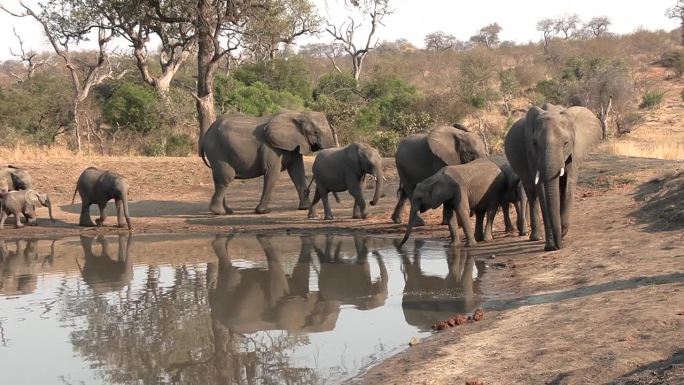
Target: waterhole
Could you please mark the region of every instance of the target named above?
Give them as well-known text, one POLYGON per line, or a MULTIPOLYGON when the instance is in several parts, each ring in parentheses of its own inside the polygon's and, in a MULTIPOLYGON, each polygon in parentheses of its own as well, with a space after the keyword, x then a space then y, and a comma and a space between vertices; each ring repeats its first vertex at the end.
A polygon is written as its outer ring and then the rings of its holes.
POLYGON ((431 325, 456 313, 470 312, 480 304, 479 280, 483 270, 462 248, 445 248, 442 243, 416 242, 399 251, 390 239, 363 236, 319 235, 117 235, 30 240, 0 241, 0 355, 2 383, 9 384, 322 384, 339 383, 356 376, 377 362, 407 347, 409 339, 429 335, 431 325))

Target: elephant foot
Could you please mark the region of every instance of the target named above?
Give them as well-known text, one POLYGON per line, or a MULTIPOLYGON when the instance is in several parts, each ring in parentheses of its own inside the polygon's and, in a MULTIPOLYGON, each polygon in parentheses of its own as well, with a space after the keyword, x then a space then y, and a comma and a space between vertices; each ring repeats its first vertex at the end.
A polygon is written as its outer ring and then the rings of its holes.
POLYGON ((561 232, 561 233, 564 238, 567 234, 569 230, 569 228, 563 228, 561 232))
POLYGON ((402 222, 400 217, 396 216, 392 216, 391 219, 393 223, 397 224, 401 224, 402 222))
POLYGON ((98 227, 102 227, 104 222, 104 220, 98 219, 96 219, 96 226, 98 227))
POLYGON ((334 220, 334 216, 332 215, 325 215, 324 220, 334 220))
POLYGON ((515 228, 511 226, 512 227, 506 227, 505 229, 505 233, 513 233, 517 230, 515 228))
POLYGON ((16 224, 15 227, 17 229, 19 229, 25 227, 23 224, 16 224))
POLYGON ((258 206, 255 209, 255 213, 260 215, 265 214, 267 214, 271 212, 271 209, 258 206))
POLYGON ((518 234, 520 236, 526 236, 528 234, 527 231, 519 231, 518 234))
POLYGON ((306 200, 307 201, 300 202, 298 208, 298 210, 307 210, 309 209, 311 205, 310 201, 306 200))
POLYGON ((84 227, 96 227, 96 225, 94 223, 90 222, 79 222, 79 226, 84 227))
POLYGON ((421 217, 417 217, 414 224, 414 227, 418 227, 425 226, 425 222, 421 217))
POLYGON ((477 241, 474 239, 467 239, 465 242, 465 247, 473 247, 477 245, 477 241))
POLYGON ((483 239, 483 241, 489 241, 493 240, 493 237, 490 233, 489 235, 485 235, 483 239))
POLYGON ((226 212, 225 208, 221 205, 210 205, 209 208, 209 210, 212 214, 217 215, 224 215, 227 213, 226 212))
POLYGON ((310 219, 317 219, 318 217, 319 216, 315 213, 310 212, 307 214, 307 218, 310 219))
POLYGON ((544 251, 555 251, 560 249, 555 245, 550 244, 546 244, 544 248, 544 251))
POLYGON ((530 241, 539 241, 543 239, 542 237, 533 233, 532 233, 529 238, 530 241))
POLYGON ((234 212, 234 210, 229 207, 228 207, 224 205, 225 214, 228 215, 232 215, 234 212))

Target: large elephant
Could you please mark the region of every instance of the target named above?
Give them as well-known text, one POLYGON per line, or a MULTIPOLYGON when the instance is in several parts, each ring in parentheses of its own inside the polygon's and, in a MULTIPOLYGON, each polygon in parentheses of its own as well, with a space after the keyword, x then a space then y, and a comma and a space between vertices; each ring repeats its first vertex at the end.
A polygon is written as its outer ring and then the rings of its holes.
POLYGON ((452 242, 458 242, 457 228, 460 222, 466 238, 465 243, 467 247, 475 245, 477 241, 488 240, 492 239, 492 226, 495 215, 508 190, 516 186, 510 186, 500 167, 494 162, 487 158, 475 160, 466 164, 444 167, 432 176, 419 183, 416 187, 411 200, 411 214, 402 245, 407 241, 418 219, 418 213, 444 205, 445 215, 448 224, 452 242), (470 224, 469 215, 472 210, 476 216, 476 226, 474 235, 470 224), (487 219, 486 226, 482 227, 486 213, 487 219))
POLYGON ((306 189, 305 169, 302 156, 325 148, 334 147, 333 132, 324 114, 319 112, 281 112, 271 116, 256 118, 236 113, 224 115, 211 125, 200 141, 200 153, 205 163, 211 168, 215 189, 209 208, 212 213, 217 214, 233 213, 225 198, 228 185, 235 179, 251 179, 264 175, 263 190, 260 201, 255 210, 258 215, 270 212, 269 204, 274 187, 281 171, 287 170, 297 190, 299 197, 299 209, 309 209, 310 203, 306 189))
POLYGON ((79 265, 83 279, 90 288, 98 294, 120 290, 130 283, 133 277, 133 269, 131 249, 133 242, 132 235, 127 232, 122 234, 118 234, 118 247, 115 255, 111 252, 109 240, 102 234, 95 238, 88 236, 80 235, 80 241, 84 254, 85 259, 82 267, 79 265), (99 254, 93 250, 93 241, 99 242, 100 248, 99 254))
POLYGON ((475 261, 474 257, 467 254, 467 250, 462 250, 460 246, 452 245, 445 249, 446 254, 447 272, 443 275, 433 275, 426 272, 422 260, 425 242, 421 240, 415 240, 412 261, 405 248, 397 247, 397 252, 401 256, 405 282, 402 300, 402 309, 407 323, 427 330, 435 323, 459 313, 470 313, 480 304, 479 293, 479 278, 484 274, 484 263, 475 261))
POLYGON ((371 271, 368 259, 369 250, 367 237, 359 235, 353 236, 354 248, 352 253, 356 255, 352 260, 342 259, 343 239, 334 244, 335 235, 326 235, 325 249, 316 248, 320 263, 319 287, 322 298, 328 301, 338 301, 344 304, 350 304, 361 310, 369 310, 384 305, 388 295, 388 272, 382 257, 376 252, 374 252, 380 275, 379 280, 373 281, 371 277, 371 271))
POLYGON ((363 194, 362 182, 367 174, 371 175, 376 179, 375 192, 370 204, 375 206, 380 198, 383 186, 383 178, 382 159, 380 153, 372 147, 363 143, 353 143, 341 148, 334 148, 322 150, 316 157, 312 167, 313 179, 316 183, 316 191, 308 213, 308 218, 316 218, 316 205, 319 200, 323 201, 326 220, 334 219, 329 205, 328 192, 339 192, 347 190, 354 198, 353 218, 366 218, 367 216, 365 200, 363 194))
MULTIPOLYGON (((401 217, 406 200, 411 198, 416 185, 437 172, 444 166, 464 164, 487 155, 484 143, 477 134, 470 132, 463 126, 459 124, 451 126, 441 126, 434 128, 429 133, 419 133, 408 136, 399 143, 395 157, 396 166, 400 181, 400 185, 398 193, 399 198, 392 215, 392 220, 396 223, 401 223, 401 217)), ((424 224, 423 220, 418 216, 415 225, 419 226, 424 224)))
POLYGON ((545 233, 545 251, 555 250, 563 248, 563 238, 569 229, 573 197, 580 164, 594 145, 600 141, 602 134, 600 121, 591 111, 583 107, 564 108, 546 103, 543 108, 533 107, 529 109, 525 117, 517 121, 508 132, 505 139, 505 153, 511 165, 522 181, 530 205, 531 240, 541 240, 537 205, 541 204, 545 233))
POLYGON ((100 212, 100 218, 96 219, 97 226, 102 226, 106 219, 105 209, 108 201, 114 198, 116 206, 118 227, 124 227, 124 218, 129 230, 132 230, 128 208, 128 183, 125 177, 111 171, 101 169, 94 167, 88 167, 79 177, 72 199, 73 205, 77 191, 79 193, 82 203, 79 226, 92 227, 96 225, 92 222, 89 209, 92 204, 98 205, 100 212))
POLYGON ((31 176, 27 170, 10 165, 8 165, 0 168, 0 192, 16 190, 27 190, 32 188, 33 181, 31 176))

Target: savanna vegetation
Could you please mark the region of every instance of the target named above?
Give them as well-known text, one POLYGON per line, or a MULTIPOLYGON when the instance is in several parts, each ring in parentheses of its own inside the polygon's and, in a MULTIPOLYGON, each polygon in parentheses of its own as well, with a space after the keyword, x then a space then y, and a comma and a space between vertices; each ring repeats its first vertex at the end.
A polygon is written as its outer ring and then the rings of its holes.
POLYGON ((54 49, 50 52, 32 52, 17 35, 12 44, 15 59, 0 63, 0 145, 7 147, 44 146, 78 153, 107 155, 192 156, 199 136, 220 113, 235 112, 258 116, 284 109, 311 109, 325 112, 343 144, 356 140, 365 140, 391 156, 400 138, 437 124, 464 123, 480 133, 491 152, 501 151, 503 135, 522 109, 547 102, 588 107, 603 121, 605 138, 627 135, 644 122, 648 113, 662 102, 664 93, 645 73, 653 64, 667 69, 675 79, 684 75, 684 52, 679 48, 680 32, 638 30, 622 36, 610 32, 610 18, 601 15, 586 21, 572 14, 537 21, 540 42, 523 44, 499 40, 500 24, 485 25, 467 40, 439 31, 427 35, 421 48, 403 40, 375 42, 382 36, 382 19, 393 17, 390 0, 348 0, 346 5, 355 11, 358 18, 338 26, 323 19, 309 0, 258 0, 243 2, 170 0, 154 1, 51 0, 35 9, 23 7, 3 10, 18 17, 30 18, 42 29, 54 49), (315 34, 329 37, 330 43, 298 44, 301 36, 315 34), (87 38, 98 40, 100 50, 83 52, 74 49, 87 38), (110 50, 114 39, 127 40, 131 52, 110 50), (356 31, 360 22, 371 26, 370 31, 356 31))

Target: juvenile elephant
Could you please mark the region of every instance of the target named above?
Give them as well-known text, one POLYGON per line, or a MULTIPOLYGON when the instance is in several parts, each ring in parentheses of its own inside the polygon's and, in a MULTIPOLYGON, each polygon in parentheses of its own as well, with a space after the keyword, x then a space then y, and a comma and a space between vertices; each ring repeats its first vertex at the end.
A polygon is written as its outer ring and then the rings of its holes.
POLYGON ((35 211, 36 206, 40 206, 47 207, 49 211, 49 217, 54 222, 52 214, 51 202, 49 197, 46 193, 42 193, 35 190, 0 192, 0 228, 4 227, 5 220, 11 215, 15 216, 16 224, 16 228, 20 228, 24 226, 21 222, 20 213, 25 217, 27 224, 35 226, 37 223, 37 219, 35 211))
POLYGON ((499 166, 506 179, 507 190, 502 197, 500 206, 503 212, 505 231, 508 233, 513 232, 516 228, 520 236, 526 235, 526 214, 525 214, 527 198, 520 179, 511 166, 505 157, 497 155, 488 157, 499 166), (516 226, 514 230, 510 216, 510 207, 512 204, 516 213, 516 226))
POLYGON ((322 150, 316 157, 312 167, 313 179, 316 183, 316 191, 308 214, 309 218, 316 218, 316 205, 320 199, 323 203, 326 220, 333 220, 333 215, 329 205, 328 192, 339 192, 347 190, 354 198, 353 218, 367 218, 366 205, 363 193, 362 182, 366 174, 372 175, 376 179, 375 192, 370 204, 376 205, 382 192, 383 182, 382 158, 377 150, 365 143, 353 143, 341 148, 334 148, 322 150))
POLYGON ((228 185, 235 179, 252 179, 264 175, 263 190, 260 201, 255 210, 258 215, 270 212, 268 205, 280 172, 287 169, 299 196, 299 209, 309 209, 310 203, 306 190, 305 170, 302 156, 334 145, 332 129, 322 112, 281 112, 271 116, 256 118, 236 113, 224 115, 211 125, 202 138, 200 144, 200 153, 206 165, 211 168, 215 189, 209 208, 213 214, 230 214, 234 211, 228 206, 225 196, 228 185))
MULTIPOLYGON (((444 166, 464 164, 487 155, 484 143, 477 134, 470 132, 463 126, 459 124, 451 126, 441 126, 434 128, 429 133, 417 133, 405 138, 399 143, 395 157, 396 166, 400 181, 400 185, 398 193, 399 198, 392 215, 393 223, 401 223, 401 217, 406 200, 411 198, 416 185, 437 172, 444 166)), ((417 216, 415 225, 420 226, 425 224, 421 217, 417 216)))
POLYGON ((585 156, 602 137, 601 124, 597 117, 589 110, 583 107, 564 108, 546 103, 542 109, 535 107, 530 108, 525 117, 517 121, 508 132, 505 139, 505 153, 512 167, 521 179, 530 206, 531 240, 541 240, 537 206, 541 203, 545 234, 545 251, 556 250, 563 247, 563 238, 570 226, 570 218, 574 192, 580 164, 585 156))
POLYGON ((32 188, 32 178, 27 170, 10 165, 0 168, 0 192, 16 190, 27 190, 32 188))
POLYGON ((466 239, 465 243, 466 247, 474 246, 478 240, 492 240, 492 225, 495 215, 508 188, 506 177, 497 164, 489 159, 485 158, 476 160, 467 164, 445 167, 416 186, 411 202, 411 215, 401 246, 407 241, 418 217, 418 212, 436 208, 443 204, 452 242, 458 242, 458 222, 462 225, 466 239), (469 214, 472 209, 476 216, 476 227, 474 236, 469 220, 469 214), (483 232, 484 215, 487 215, 486 227, 483 232), (455 210, 456 216, 452 215, 455 210))
POLYGON ((133 269, 132 256, 130 251, 134 240, 129 232, 124 234, 118 234, 118 247, 115 255, 111 252, 109 240, 101 234, 95 238, 88 236, 80 235, 80 242, 83 249, 85 260, 83 266, 78 265, 82 276, 87 285, 92 288, 94 292, 101 294, 114 291, 118 291, 125 287, 133 279, 133 269), (93 243, 95 240, 100 246, 100 252, 98 253, 93 250, 93 243))
POLYGON ((79 176, 72 200, 73 205, 77 191, 79 193, 82 203, 79 225, 87 227, 94 227, 89 211, 90 205, 97 204, 100 211, 100 218, 96 219, 97 226, 102 226, 106 219, 105 209, 108 201, 114 198, 116 206, 118 227, 124 227, 124 218, 129 230, 133 229, 132 228, 129 215, 127 193, 128 195, 128 183, 124 177, 116 173, 94 167, 89 167, 79 176))

